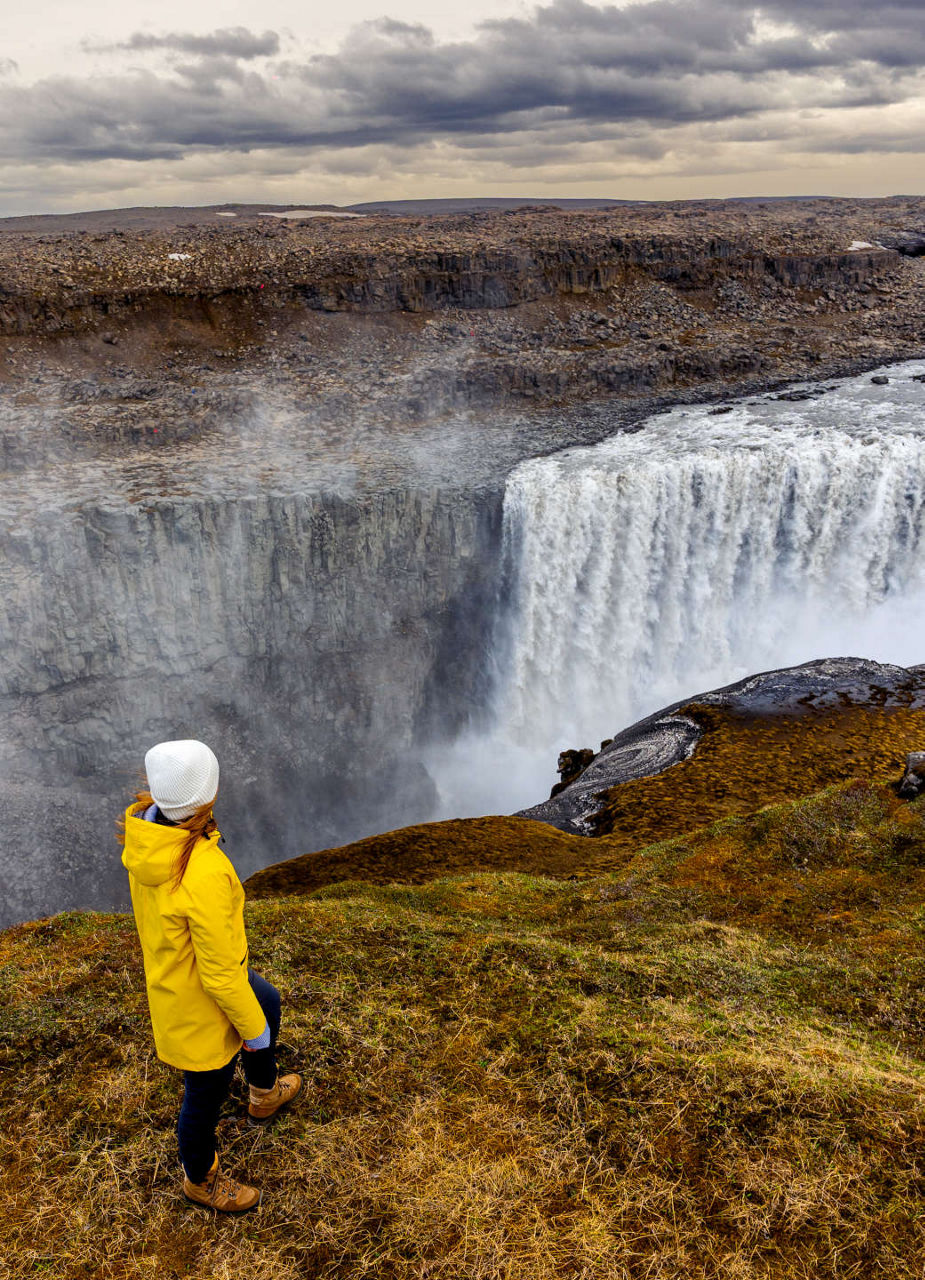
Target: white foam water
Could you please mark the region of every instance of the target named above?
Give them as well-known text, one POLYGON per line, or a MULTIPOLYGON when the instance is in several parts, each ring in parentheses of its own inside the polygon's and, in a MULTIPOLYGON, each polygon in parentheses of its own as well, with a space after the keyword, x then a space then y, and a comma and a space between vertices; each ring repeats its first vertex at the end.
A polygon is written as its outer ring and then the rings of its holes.
POLYGON ((478 740, 456 746, 451 768, 437 769, 448 812, 504 812, 544 798, 558 749, 591 745, 666 704, 759 671, 820 657, 860 656, 907 665, 925 661, 925 547, 925 384, 914 380, 925 364, 912 362, 888 369, 889 385, 873 386, 869 375, 843 380, 817 398, 795 403, 765 395, 718 413, 706 407, 679 408, 649 420, 640 431, 523 463, 508 477, 503 528, 510 584, 495 643, 498 678, 493 730, 478 740))

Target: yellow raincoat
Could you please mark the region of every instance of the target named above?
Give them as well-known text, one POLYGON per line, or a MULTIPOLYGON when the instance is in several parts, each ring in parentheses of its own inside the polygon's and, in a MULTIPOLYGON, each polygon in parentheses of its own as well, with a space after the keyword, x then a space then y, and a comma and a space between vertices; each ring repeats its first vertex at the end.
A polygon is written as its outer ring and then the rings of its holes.
POLYGON ((176 860, 188 832, 142 819, 143 805, 135 803, 126 810, 126 837, 122 860, 128 871, 133 908, 143 954, 147 992, 157 1055, 166 1063, 185 1070, 213 1070, 228 1063, 246 1039, 256 1038, 264 1031, 266 1017, 248 981, 248 949, 243 918, 244 892, 231 862, 218 847, 219 831, 198 841, 178 890, 172 890, 176 860))

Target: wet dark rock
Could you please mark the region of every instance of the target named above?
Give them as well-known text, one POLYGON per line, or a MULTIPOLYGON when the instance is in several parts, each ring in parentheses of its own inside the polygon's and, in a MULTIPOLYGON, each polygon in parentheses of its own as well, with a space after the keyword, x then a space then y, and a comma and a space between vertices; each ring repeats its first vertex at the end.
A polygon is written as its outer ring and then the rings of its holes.
POLYGON ((739 714, 766 715, 795 714, 806 708, 823 709, 856 705, 925 707, 925 666, 906 668, 853 658, 833 658, 759 674, 720 689, 690 697, 648 717, 620 733, 583 770, 579 777, 545 802, 519 812, 517 816, 543 821, 569 833, 588 835, 591 829, 589 821, 600 808, 600 794, 615 785, 660 773, 692 756, 703 733, 702 725, 682 711, 691 704, 726 709, 739 714))
POLYGON ((913 799, 925 789, 925 751, 911 753, 907 754, 906 767, 899 786, 899 795, 905 799, 913 799))
POLYGON ((785 402, 800 402, 812 400, 818 398, 825 393, 826 388, 802 388, 781 393, 774 397, 775 400, 785 402))
POLYGON ((568 749, 560 753, 558 760, 557 771, 560 776, 560 782, 554 785, 549 798, 553 798, 578 778, 595 757, 595 752, 590 748, 577 750, 568 749))
POLYGON ((893 249, 905 256, 916 257, 925 255, 925 233, 918 231, 905 230, 883 233, 878 233, 878 240, 884 247, 893 249))
POLYGON ((890 380, 888 376, 884 375, 874 375, 870 380, 873 385, 888 385, 890 380))

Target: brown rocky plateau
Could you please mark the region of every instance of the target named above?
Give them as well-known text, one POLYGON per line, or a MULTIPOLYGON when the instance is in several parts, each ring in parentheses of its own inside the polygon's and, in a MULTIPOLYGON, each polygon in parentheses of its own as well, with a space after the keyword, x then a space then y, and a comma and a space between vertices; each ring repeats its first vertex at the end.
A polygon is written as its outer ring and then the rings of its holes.
POLYGON ((262 216, 259 205, 187 210, 134 210, 51 219, 0 220, 0 386, 14 387, 89 376, 114 391, 155 376, 172 384, 223 385, 255 372, 271 376, 339 421, 361 412, 404 423, 485 404, 564 405, 579 399, 617 397, 628 406, 637 400, 702 398, 808 376, 827 376, 918 354, 923 350, 925 197, 875 200, 712 201, 573 210, 547 208, 292 221, 262 216))

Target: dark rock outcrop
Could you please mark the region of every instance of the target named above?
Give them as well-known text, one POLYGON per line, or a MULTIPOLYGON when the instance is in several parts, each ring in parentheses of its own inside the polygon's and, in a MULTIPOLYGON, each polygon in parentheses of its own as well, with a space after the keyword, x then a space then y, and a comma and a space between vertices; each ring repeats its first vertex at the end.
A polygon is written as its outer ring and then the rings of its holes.
POLYGON ((920 751, 907 754, 906 767, 899 788, 899 795, 905 799, 913 799, 925 789, 925 751, 920 751))
POLYGON ((233 243, 227 262, 159 281, 147 262, 143 271, 131 261, 95 280, 95 273, 76 268, 45 280, 30 277, 0 287, 0 335, 74 333, 104 325, 100 340, 111 345, 118 339, 112 326, 145 316, 161 316, 177 325, 200 317, 220 328, 250 328, 265 311, 299 307, 321 312, 406 313, 509 308, 555 296, 599 294, 625 282, 629 272, 683 291, 713 290, 724 278, 756 285, 767 277, 787 289, 811 290, 862 285, 893 265, 898 255, 891 248, 842 253, 767 254, 749 240, 677 236, 574 236, 567 231, 560 239, 496 249, 476 245, 468 252, 447 252, 435 247, 398 244, 388 252, 352 250, 288 257, 274 267, 250 266, 250 256, 233 243))
POLYGON ((551 800, 573 782, 578 779, 594 758, 595 754, 593 750, 589 748, 577 750, 568 749, 559 754, 557 769, 561 780, 553 786, 550 795, 551 800))
POLYGON ((660 774, 692 756, 704 732, 699 719, 683 713, 691 705, 724 709, 740 715, 775 716, 852 706, 925 708, 925 665, 908 669, 855 658, 821 659, 794 667, 759 674, 731 685, 678 702, 622 731, 590 762, 577 779, 547 801, 519 812, 518 816, 546 822, 570 834, 591 834, 604 792, 621 784, 660 774))
POLYGON ((918 257, 925 255, 925 232, 908 230, 881 232, 878 237, 879 241, 884 247, 892 249, 905 256, 918 257))

